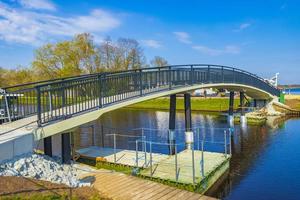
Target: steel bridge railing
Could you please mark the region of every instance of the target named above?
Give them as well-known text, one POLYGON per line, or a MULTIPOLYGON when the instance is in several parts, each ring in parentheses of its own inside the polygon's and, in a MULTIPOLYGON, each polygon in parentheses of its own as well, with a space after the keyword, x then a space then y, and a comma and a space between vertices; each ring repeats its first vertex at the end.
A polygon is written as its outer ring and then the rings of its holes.
POLYGON ((38 124, 41 125, 54 121, 69 118, 74 115, 94 109, 102 108, 111 104, 165 90, 169 90, 196 84, 223 83, 234 83, 247 85, 258 88, 279 97, 280 91, 259 77, 246 71, 230 67, 217 65, 199 64, 193 64, 191 65, 179 65, 151 68, 145 68, 133 70, 105 73, 92 74, 38 82, 20 85, 4 88, 0 96, 0 118, 11 121, 30 116, 37 115, 38 124))

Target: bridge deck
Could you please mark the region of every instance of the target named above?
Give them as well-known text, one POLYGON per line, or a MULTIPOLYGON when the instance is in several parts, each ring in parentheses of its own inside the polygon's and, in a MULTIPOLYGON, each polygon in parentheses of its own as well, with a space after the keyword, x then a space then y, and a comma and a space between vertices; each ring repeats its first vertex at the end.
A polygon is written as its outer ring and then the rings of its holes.
POLYGON ((184 200, 214 200, 215 198, 210 197, 195 193, 179 189, 165 185, 159 183, 146 180, 131 176, 116 172, 112 172, 107 170, 97 170, 97 173, 93 173, 84 176, 94 176, 96 181, 92 184, 97 190, 111 198, 117 200, 151 200, 177 199, 184 200))

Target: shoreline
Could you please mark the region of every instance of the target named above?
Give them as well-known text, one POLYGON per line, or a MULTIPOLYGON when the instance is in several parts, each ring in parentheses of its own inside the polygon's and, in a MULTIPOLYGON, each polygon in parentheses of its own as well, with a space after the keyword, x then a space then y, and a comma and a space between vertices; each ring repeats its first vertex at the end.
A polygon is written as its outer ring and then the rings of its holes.
MULTIPOLYGON (((191 100, 191 110, 193 111, 210 112, 215 113, 220 112, 224 112, 228 111, 229 107, 229 100, 228 98, 220 97, 210 97, 206 98, 202 97, 192 97, 191 100)), ((137 109, 142 110, 140 109, 155 110, 169 110, 169 105, 170 103, 169 98, 165 97, 161 98, 159 98, 131 105, 124 108, 122 109, 137 109)), ((184 109, 184 99, 182 98, 177 98, 176 106, 176 110, 181 111, 185 110, 184 109)), ((237 110, 239 103, 239 99, 235 99, 234 102, 234 110, 237 110)))

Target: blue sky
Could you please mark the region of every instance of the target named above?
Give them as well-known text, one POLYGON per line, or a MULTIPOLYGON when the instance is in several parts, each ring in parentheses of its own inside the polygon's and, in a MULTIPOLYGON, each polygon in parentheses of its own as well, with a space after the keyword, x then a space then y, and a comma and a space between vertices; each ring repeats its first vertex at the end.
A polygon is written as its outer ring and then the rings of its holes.
POLYGON ((300 83, 300 11, 300 1, 278 0, 263 1, 257 0, 241 1, 210 0, 200 1, 153 0, 149 1, 135 0, 59 0, 0 0, 0 67, 13 68, 19 65, 28 66, 33 58, 34 50, 46 42, 52 42, 70 38, 75 34, 83 32, 89 32, 93 34, 95 41, 99 42, 108 35, 115 39, 119 37, 127 37, 137 39, 142 45, 148 61, 156 55, 164 56, 172 64, 204 63, 219 64, 238 67, 268 78, 279 72, 280 83, 300 83))

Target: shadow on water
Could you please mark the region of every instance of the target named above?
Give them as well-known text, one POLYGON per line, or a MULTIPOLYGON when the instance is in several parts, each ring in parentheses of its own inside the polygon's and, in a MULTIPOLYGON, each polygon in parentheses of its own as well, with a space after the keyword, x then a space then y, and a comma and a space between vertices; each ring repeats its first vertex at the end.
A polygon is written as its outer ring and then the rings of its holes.
MULTIPOLYGON (((231 137, 232 147, 232 158, 230 164, 230 169, 217 184, 208 191, 206 195, 228 199, 297 199, 298 197, 295 192, 300 190, 300 134, 295 134, 300 128, 300 119, 293 119, 287 120, 284 118, 270 118, 266 125, 242 127, 235 125, 235 134, 231 137), (287 184, 292 181, 292 186, 287 184)), ((122 109, 103 115, 100 119, 95 122, 77 130, 75 133, 75 148, 84 148, 92 145, 101 146, 112 146, 112 139, 108 137, 103 136, 103 126, 117 128, 121 130, 126 130, 140 127, 144 127, 162 130, 168 130, 168 125, 169 113, 166 111, 136 110, 122 109)), ((225 136, 214 128, 221 128, 228 127, 226 117, 221 115, 193 112, 192 117, 192 122, 193 126, 205 126, 206 135, 208 140, 222 139, 225 136)), ((119 148, 134 149, 134 141, 127 138, 122 138, 116 142, 119 148)), ((168 136, 166 131, 148 133, 155 141, 166 141, 168 136)), ((184 129, 184 113, 179 112, 176 116, 176 129, 184 129)), ((184 141, 184 134, 178 133, 177 137, 180 142, 184 141)), ((138 133, 122 131, 123 133, 136 135, 138 133)), ((167 151, 167 149, 157 149, 157 151, 167 151)))

